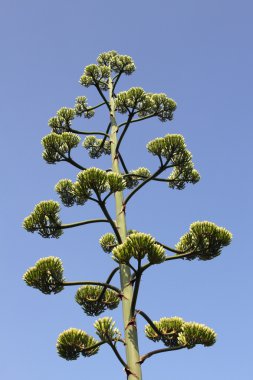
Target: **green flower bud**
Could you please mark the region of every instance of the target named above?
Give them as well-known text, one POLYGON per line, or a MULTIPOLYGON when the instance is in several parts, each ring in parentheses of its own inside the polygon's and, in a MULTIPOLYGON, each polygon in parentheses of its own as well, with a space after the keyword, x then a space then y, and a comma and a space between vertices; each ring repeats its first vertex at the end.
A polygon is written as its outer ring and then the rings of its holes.
POLYGON ((155 244, 155 240, 151 235, 139 232, 135 233, 134 233, 127 237, 125 243, 131 253, 131 256, 137 259, 143 259, 147 253, 151 252, 154 248, 155 244))
POLYGON ((47 201, 43 201, 37 204, 32 212, 29 216, 24 219, 23 226, 27 231, 32 233, 36 231, 43 237, 48 238, 52 237, 53 238, 59 238, 62 234, 61 226, 61 222, 58 215, 60 208, 59 203, 51 200, 47 201))
POLYGON ((193 251, 194 253, 188 257, 184 258, 190 260, 197 258, 200 260, 209 260, 220 255, 221 251, 223 247, 229 245, 232 239, 232 235, 229 231, 210 222, 205 221, 203 222, 196 222, 191 224, 189 232, 182 236, 179 242, 176 246, 176 249, 180 251, 193 251))
POLYGON ((71 126, 71 120, 73 120, 74 119, 76 114, 74 109, 65 107, 62 107, 61 109, 57 111, 57 116, 53 117, 49 120, 48 124, 53 130, 53 132, 60 134, 63 132, 69 131, 69 130, 71 126))
POLYGON ((193 322, 186 322, 183 326, 182 331, 178 336, 178 344, 181 345, 185 345, 189 348, 193 348, 196 344, 201 344, 205 346, 212 346, 216 341, 216 333, 210 328, 202 324, 200 324, 193 322))
POLYGON ((179 317, 173 317, 169 318, 161 318, 160 321, 155 321, 153 322, 154 324, 160 332, 160 334, 157 333, 149 324, 145 326, 145 335, 151 340, 155 342, 162 341, 166 346, 173 347, 178 345, 178 340, 177 342, 178 335, 182 330, 184 323, 185 323, 183 319, 179 317))
POLYGON ((73 206, 75 203, 75 187, 72 181, 68 179, 62 179, 57 183, 55 187, 55 191, 59 194, 61 200, 64 206, 69 207, 73 206))
POLYGON ((155 139, 151 141, 146 145, 148 152, 152 153, 154 155, 162 157, 164 152, 165 147, 165 143, 164 138, 155 138, 155 139))
POLYGON ((101 300, 98 303, 98 300, 103 290, 103 286, 96 286, 86 285, 79 288, 76 294, 75 298, 76 302, 80 305, 85 313, 90 316, 98 316, 107 309, 113 310, 117 307, 120 301, 118 294, 114 291, 110 289, 106 289, 106 290, 101 300))
POLYGON ((57 351, 59 356, 67 360, 75 360, 81 355, 88 357, 94 355, 99 351, 99 347, 94 348, 90 350, 88 349, 99 342, 90 336, 84 331, 79 329, 73 328, 69 329, 64 331, 59 335, 57 342, 57 351))
POLYGON ((132 74, 135 70, 136 68, 132 58, 130 56, 124 55, 115 55, 112 59, 110 65, 113 71, 117 73, 123 73, 127 75, 128 75, 132 74))
POLYGON ((84 72, 85 73, 81 76, 80 81, 81 85, 88 87, 92 85, 96 85, 100 87, 103 91, 108 89, 108 79, 110 75, 111 71, 109 67, 105 66, 98 66, 94 64, 91 65, 87 66, 86 65, 84 72))
POLYGON ((25 274, 23 275, 23 279, 26 283, 29 286, 39 290, 45 294, 58 293, 64 289, 62 284, 64 280, 63 275, 63 271, 64 271, 63 267, 62 262, 59 258, 50 256, 50 257, 43 258, 37 261, 35 265, 27 270, 25 274))
POLYGON ((108 187, 107 172, 103 170, 94 167, 83 171, 79 173, 77 177, 77 181, 80 186, 83 189, 87 189, 87 192, 88 191, 92 190, 99 193, 100 194, 108 190, 108 187))
POLYGON ((87 100, 88 99, 84 96, 80 96, 76 98, 75 103, 75 111, 76 115, 80 117, 83 115, 84 117, 89 119, 89 118, 93 117, 95 113, 93 109, 92 111, 92 107, 88 107, 87 100))
POLYGON ((155 244, 154 244, 148 252, 148 259, 151 264, 159 264, 165 261, 166 257, 165 250, 161 245, 155 244))
POLYGON ((200 179, 200 176, 197 170, 195 170, 193 165, 194 164, 190 163, 185 166, 181 167, 175 167, 172 172, 168 178, 170 188, 175 189, 181 190, 185 188, 185 184, 188 183, 196 184, 200 179))
POLYGON ((111 154, 111 145, 110 141, 107 140, 103 142, 103 139, 99 139, 94 136, 89 136, 87 137, 86 137, 82 144, 84 148, 88 150, 90 158, 94 159, 95 158, 99 158, 102 154, 109 155, 111 154))
POLYGON ((112 258, 117 262, 121 264, 128 264, 132 256, 132 253, 128 246, 126 242, 116 246, 112 251, 112 258))
POLYGON ((118 53, 116 51, 112 50, 112 51, 105 52, 100 54, 97 59, 98 65, 101 66, 108 66, 110 65, 113 58, 113 57, 118 56, 118 53))
POLYGON ((126 183, 122 175, 117 173, 112 172, 108 172, 110 173, 107 173, 107 179, 110 190, 110 191, 114 193, 118 191, 123 191, 126 187, 126 183))
POLYGON ((99 66, 104 66, 102 65, 109 66, 114 72, 119 73, 125 73, 126 75, 130 75, 131 73, 135 71, 135 66, 133 61, 131 57, 130 56, 122 55, 118 54, 117 52, 113 50, 114 51, 110 51, 103 53, 102 53, 98 56, 97 61, 99 66))
POLYGON ((139 181, 143 181, 151 175, 150 171, 146 168, 142 167, 138 168, 138 169, 130 171, 128 175, 124 176, 124 178, 126 182, 126 187, 129 189, 131 189, 137 186, 139 182, 139 181))
POLYGON ((117 241, 115 235, 112 233, 107 233, 101 237, 99 241, 100 244, 104 252, 109 253, 111 253, 113 249, 117 244, 117 241))
POLYGON ((120 331, 116 328, 114 328, 115 322, 112 321, 112 318, 106 317, 99 319, 95 321, 94 326, 97 331, 96 332, 96 333, 102 341, 107 341, 112 340, 110 341, 115 341, 121 338, 121 336, 120 331))
POLYGON ((152 113, 152 109, 153 103, 151 99, 150 94, 145 93, 145 92, 142 88, 138 87, 134 87, 127 90, 129 91, 121 92, 119 93, 115 101, 115 105, 119 113, 126 113, 130 109, 138 111, 138 115, 141 116, 148 115, 146 114, 152 113))
POLYGON ((56 162, 65 161, 66 159, 65 154, 69 154, 72 148, 77 147, 80 141, 80 137, 76 134, 69 132, 64 132, 61 134, 59 134, 52 132, 44 137, 41 142, 45 150, 43 152, 42 156, 48 164, 55 164, 56 162))
POLYGON ((153 111, 155 115, 157 115, 160 121, 164 122, 168 120, 172 120, 173 118, 173 113, 176 109, 177 106, 175 101, 173 99, 169 98, 168 98, 166 94, 152 94, 151 98, 153 103, 153 106, 152 111, 153 111))

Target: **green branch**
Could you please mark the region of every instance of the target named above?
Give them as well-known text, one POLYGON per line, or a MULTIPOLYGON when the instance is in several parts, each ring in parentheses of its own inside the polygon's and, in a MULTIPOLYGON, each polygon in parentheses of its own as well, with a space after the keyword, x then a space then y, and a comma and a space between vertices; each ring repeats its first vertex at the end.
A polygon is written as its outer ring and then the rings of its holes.
MULTIPOLYGON (((110 274, 106 281, 106 284, 110 284, 111 281, 113 277, 117 272, 120 268, 118 267, 116 267, 110 274)), ((100 295, 97 300, 97 302, 100 302, 102 299, 106 291, 106 287, 104 287, 100 295)))
POLYGON ((98 131, 91 132, 77 131, 79 130, 70 129, 70 132, 79 134, 84 135, 99 135, 107 137, 110 137, 110 135, 106 133, 102 132, 96 132, 98 131))
POLYGON ((136 304, 139 290, 141 279, 142 274, 141 269, 141 260, 138 260, 138 268, 136 272, 135 273, 135 284, 133 294, 130 311, 130 316, 133 317, 134 317, 136 304))
POLYGON ((142 364, 146 359, 151 357, 152 356, 156 354, 170 351, 174 351, 179 350, 187 347, 185 346, 178 346, 174 347, 169 347, 152 351, 146 354, 141 356, 140 359, 139 363, 142 364))
POLYGON ((140 310, 136 310, 136 315, 139 314, 145 319, 156 333, 161 337, 163 336, 163 335, 160 330, 156 327, 152 320, 149 318, 147 314, 140 310))
POLYGON ((117 143, 115 151, 117 156, 119 149, 119 148, 124 137, 130 124, 132 119, 134 115, 132 111, 129 115, 128 119, 122 132, 117 143))
POLYGON ((110 284, 106 283, 90 281, 79 281, 75 282, 62 282, 61 285, 64 286, 72 286, 87 285, 102 286, 106 288, 109 288, 113 290, 119 294, 121 297, 121 293, 122 294, 120 289, 110 284))
POLYGON ((119 353, 116 347, 116 341, 114 345, 112 342, 112 341, 108 335, 107 334, 108 343, 112 349, 115 355, 119 361, 123 366, 126 370, 128 368, 127 364, 123 359, 119 353))
POLYGON ((99 223, 109 223, 107 219, 90 219, 92 220, 88 220, 74 223, 68 224, 64 224, 59 226, 59 229, 66 229, 80 226, 88 224, 99 223))
POLYGON ((128 175, 129 173, 129 172, 123 159, 122 155, 118 152, 118 157, 123 169, 124 170, 126 174, 124 175, 128 175))
MULTIPOLYGON (((154 114, 149 115, 139 118, 131 120, 131 123, 133 123, 145 120, 146 119, 156 116, 155 112, 154 114)), ((125 123, 122 123, 118 125, 118 129, 127 124, 127 122, 123 122, 125 123)))
POLYGON ((97 348, 98 347, 108 342, 102 341, 99 342, 89 347, 82 350, 83 353, 84 351, 84 353, 97 348))
POLYGON ((100 95, 104 101, 106 105, 110 112, 110 106, 108 101, 101 90, 98 83, 96 82, 95 81, 95 86, 100 95))
POLYGON ((145 180, 136 187, 126 198, 124 202, 124 207, 127 204, 134 194, 138 191, 149 182, 154 178, 158 176, 160 174, 169 167, 165 165, 168 163, 168 159, 164 166, 159 168, 158 170, 145 180))
POLYGON ((119 244, 122 243, 121 237, 118 230, 116 225, 109 213, 106 207, 106 206, 102 200, 99 193, 96 192, 96 196, 97 196, 100 207, 102 211, 107 219, 107 222, 109 222, 117 238, 119 244))

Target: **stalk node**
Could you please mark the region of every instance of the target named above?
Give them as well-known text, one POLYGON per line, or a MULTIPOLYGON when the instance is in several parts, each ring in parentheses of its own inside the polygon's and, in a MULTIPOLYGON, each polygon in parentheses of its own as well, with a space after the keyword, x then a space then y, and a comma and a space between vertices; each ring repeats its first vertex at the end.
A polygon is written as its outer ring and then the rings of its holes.
POLYGON ((134 315, 129 321, 125 328, 126 331, 128 328, 128 327, 132 326, 136 328, 136 319, 134 315))
POLYGON ((133 376, 137 379, 139 379, 139 377, 128 368, 126 367, 125 366, 124 370, 126 373, 128 379, 128 376, 132 375, 133 376))

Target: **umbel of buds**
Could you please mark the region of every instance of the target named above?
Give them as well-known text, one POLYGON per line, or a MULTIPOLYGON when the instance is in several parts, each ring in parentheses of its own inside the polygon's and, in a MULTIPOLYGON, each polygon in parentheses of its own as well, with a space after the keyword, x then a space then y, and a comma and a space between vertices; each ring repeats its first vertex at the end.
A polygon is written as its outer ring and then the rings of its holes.
POLYGON ((150 235, 143 233, 133 233, 126 238, 125 242, 121 244, 116 246, 112 251, 114 260, 122 264, 128 264, 131 258, 135 258, 137 260, 142 260, 146 255, 148 260, 152 264, 159 264, 166 260, 165 250, 162 246, 155 243, 155 239, 150 235))
MULTIPOLYGON (((146 92, 142 87, 132 87, 117 93, 117 85, 123 75, 130 75, 137 69, 132 58, 112 50, 100 54, 97 59, 97 63, 86 66, 80 79, 80 84, 86 88, 92 87, 100 98, 101 103, 90 106, 85 95, 77 96, 70 107, 61 107, 48 122, 51 132, 42 139, 43 152, 42 157, 49 164, 68 164, 79 170, 75 180, 64 178, 59 180, 54 189, 65 207, 83 206, 88 202, 98 208, 101 215, 96 219, 86 219, 65 224, 59 218, 60 204, 54 200, 44 201, 37 204, 31 214, 24 219, 23 226, 29 232, 37 232, 44 238, 58 238, 63 234, 63 230, 82 226, 84 228, 95 223, 107 223, 108 231, 99 240, 101 248, 113 259, 114 267, 103 282, 86 280, 66 282, 63 275, 63 266, 60 258, 51 256, 40 259, 23 276, 25 283, 45 294, 55 294, 70 286, 79 286, 74 298, 87 316, 97 316, 115 309, 122 303, 123 317, 122 336, 111 317, 105 316, 95 321, 94 326, 98 340, 78 328, 71 328, 62 332, 57 339, 57 351, 60 357, 69 360, 95 355, 102 345, 109 346, 117 359, 124 368, 128 380, 142 380, 141 366, 148 358, 159 353, 186 348, 190 349, 196 345, 211 346, 216 342, 216 334, 210 327, 194 322, 186 322, 180 317, 164 317, 157 321, 152 321, 144 311, 137 309, 138 299, 144 273, 155 264, 167 265, 172 260, 210 260, 220 255, 223 248, 231 243, 232 235, 228 230, 213 223, 205 221, 192 223, 188 231, 173 248, 157 241, 152 235, 131 229, 127 231, 126 215, 135 195, 145 187, 157 180, 160 186, 165 182, 169 189, 182 190, 188 184, 196 184, 200 179, 200 175, 194 166, 191 152, 188 150, 183 135, 166 133, 163 137, 157 137, 147 143, 147 151, 158 160, 158 168, 152 171, 145 167, 139 162, 135 169, 129 169, 129 162, 122 148, 129 128, 135 129, 139 123, 152 118, 154 123, 161 122, 168 124, 173 119, 177 104, 172 98, 163 93, 146 92), (162 348, 140 355, 138 345, 137 316, 146 320, 145 335, 151 341, 164 344, 162 348), (85 125, 95 114, 95 110, 103 107, 106 111, 106 125, 92 130, 85 125), (90 159, 105 159, 110 155, 111 166, 102 165, 103 169, 95 167, 87 167, 90 159), (118 347, 122 343, 126 352, 124 360, 118 347), (118 287, 111 283, 118 274, 120 278, 118 287), (78 157, 77 151, 81 144, 83 149, 78 157), (73 127, 78 118, 80 127, 73 127), (115 201, 115 208, 110 206, 115 201)), ((137 159, 142 159, 138 152, 137 159)), ((128 146, 131 149, 131 140, 128 146)), ((153 214, 151 220, 155 220, 153 214)))
POLYGON ((73 328, 63 331, 59 336, 57 342, 57 351, 59 356, 67 360, 75 360, 81 355, 88 357, 94 355, 98 352, 99 348, 97 345, 98 341, 93 338, 94 337, 88 335, 85 331, 79 329, 73 328))
POLYGON ((50 256, 50 257, 43 258, 36 262, 34 266, 28 269, 26 273, 24 274, 23 278, 27 285, 37 289, 41 291, 41 292, 45 294, 58 293, 64 289, 62 284, 64 280, 63 275, 63 267, 62 262, 59 258, 50 256))
POLYGON ((61 221, 59 218, 58 214, 60 210, 60 206, 59 203, 52 200, 47 201, 43 201, 36 205, 33 211, 29 216, 24 219, 23 226, 26 230, 33 233, 33 232, 37 231, 42 237, 47 238, 51 237, 58 238, 62 235, 61 225, 61 221))
POLYGON ((192 250, 194 254, 184 258, 190 260, 197 258, 200 260, 209 260, 215 257, 220 255, 222 248, 230 244, 232 238, 232 234, 227 230, 225 228, 219 227, 213 223, 204 221, 205 222, 196 222, 191 224, 189 232, 182 236, 179 242, 176 246, 176 249, 183 251, 188 251, 192 250))
POLYGON ((170 318, 161 318, 160 321, 153 321, 153 326, 157 329, 155 329, 149 324, 145 326, 145 331, 146 337, 155 342, 162 341, 166 346, 171 347, 184 346, 188 348, 193 348, 195 345, 200 344, 206 346, 212 346, 216 341, 216 333, 210 328, 204 325, 193 322, 185 322, 182 318, 176 317, 170 318))
POLYGON ((104 312, 107 309, 111 310, 116 309, 120 301, 119 295, 113 290, 107 288, 103 293, 103 286, 94 286, 86 285, 79 288, 77 292, 75 297, 76 301, 82 308, 87 315, 92 316, 97 316, 104 312))

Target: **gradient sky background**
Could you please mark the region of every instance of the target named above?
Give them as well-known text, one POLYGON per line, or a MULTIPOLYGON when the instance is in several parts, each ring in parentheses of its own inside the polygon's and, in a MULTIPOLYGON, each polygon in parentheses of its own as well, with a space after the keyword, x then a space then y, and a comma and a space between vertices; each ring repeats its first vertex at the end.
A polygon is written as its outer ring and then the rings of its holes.
MULTIPOLYGON (((22 221, 40 200, 57 199, 53 186, 62 178, 74 179, 78 171, 62 163, 54 166, 47 165, 41 157, 40 139, 50 131, 46 123, 61 106, 73 107, 75 96, 87 95, 91 106, 100 100, 94 89, 84 89, 77 83, 85 66, 94 62, 99 53, 113 49, 133 57, 137 67, 135 74, 122 80, 119 91, 138 85, 151 92, 164 92, 177 101, 178 107, 173 122, 164 124, 155 119, 133 126, 123 146, 130 169, 144 166, 156 168, 156 159, 147 153, 145 146, 150 139, 170 133, 179 133, 184 135, 202 179, 196 186, 188 185, 184 191, 170 190, 165 184, 156 183, 140 191, 127 210, 128 227, 153 234, 158 240, 173 246, 188 229, 191 223, 198 220, 209 220, 229 229, 234 235, 233 244, 224 250, 221 256, 209 262, 175 261, 149 269, 143 281, 138 306, 156 320, 164 316, 181 316, 186 320, 204 323, 215 329, 218 334, 217 344, 211 348, 197 348, 158 355, 147 360, 143 366, 143 378, 165 380, 251 379, 253 375, 252 364, 252 255, 250 243, 252 232, 252 70, 253 64, 252 41, 252 1, 218 0, 209 1, 197 0, 115 1, 54 0, 34 1, 1 0, 0 32, 2 37, 1 58, 1 118, 2 138, 1 157, 2 167, 1 238, 2 242, 1 278, 2 310, 0 314, 1 327, 1 354, 0 375, 7 380, 84 379, 124 379, 121 366, 107 347, 101 347, 99 355, 67 363, 56 355, 55 344, 58 334, 69 327, 81 328, 94 335, 93 323, 95 318, 88 318, 74 301, 75 289, 69 288, 55 296, 46 296, 33 289, 26 287, 22 280, 23 273, 41 257, 52 255, 62 257, 67 280, 104 280, 115 264, 99 247, 98 238, 109 229, 103 225, 67 230, 59 240, 46 240, 35 234, 29 234, 21 228, 22 221)), ((64 223, 99 217, 100 213, 90 204, 82 208, 62 209, 61 217, 64 223)), ((92 121, 77 121, 89 128, 104 129, 107 124, 104 111, 100 110, 92 121)), ((139 320, 141 354, 160 347, 143 336, 143 322, 139 320)), ((89 161, 87 153, 80 148, 79 158, 88 166, 108 167, 110 160, 89 161)), ((121 328, 121 309, 110 313, 121 328)))

